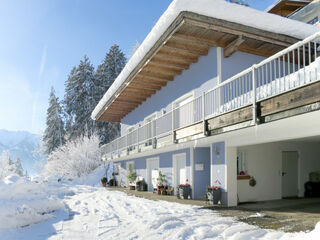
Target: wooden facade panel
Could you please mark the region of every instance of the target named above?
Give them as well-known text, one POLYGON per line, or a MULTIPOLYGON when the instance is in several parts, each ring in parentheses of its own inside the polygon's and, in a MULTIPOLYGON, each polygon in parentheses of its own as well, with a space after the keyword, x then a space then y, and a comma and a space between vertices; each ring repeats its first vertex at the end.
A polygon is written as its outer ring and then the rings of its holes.
POLYGON ((175 131, 175 139, 179 140, 180 139, 191 136, 196 135, 203 132, 203 124, 202 122, 197 124, 175 131))
POLYGON ((265 116, 287 110, 299 107, 320 101, 320 82, 315 83, 283 94, 264 101, 260 102, 261 116, 265 116))
POLYGON ((236 124, 250 120, 252 120, 252 106, 247 106, 249 107, 242 108, 226 114, 220 116, 214 117, 213 118, 208 120, 208 129, 209 131, 215 129, 217 129, 236 124))

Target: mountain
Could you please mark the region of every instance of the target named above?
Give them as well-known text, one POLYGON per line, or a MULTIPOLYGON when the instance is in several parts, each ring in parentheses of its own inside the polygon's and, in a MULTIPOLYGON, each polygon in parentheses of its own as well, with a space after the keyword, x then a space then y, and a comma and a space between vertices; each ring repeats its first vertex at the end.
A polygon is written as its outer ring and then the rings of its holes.
POLYGON ((3 150, 9 150, 11 157, 15 162, 16 158, 20 158, 22 163, 23 169, 28 171, 29 175, 36 175, 37 173, 35 169, 35 164, 39 161, 39 157, 34 155, 34 151, 39 148, 39 143, 42 136, 34 134, 24 131, 16 131, 0 130, 0 155, 3 150))

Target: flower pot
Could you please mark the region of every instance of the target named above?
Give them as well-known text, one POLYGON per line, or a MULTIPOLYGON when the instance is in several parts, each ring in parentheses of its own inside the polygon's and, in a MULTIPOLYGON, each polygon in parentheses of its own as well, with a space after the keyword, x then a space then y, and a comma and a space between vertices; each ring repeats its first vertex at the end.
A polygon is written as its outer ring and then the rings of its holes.
POLYGON ((161 195, 161 190, 164 189, 164 186, 157 186, 157 195, 161 195))
POLYGON ((135 190, 135 186, 131 186, 133 185, 129 186, 130 191, 131 190, 135 190))
POLYGON ((108 183, 101 181, 102 186, 105 187, 106 187, 106 184, 108 183))
POLYGON ((177 197, 179 198, 188 199, 190 195, 191 198, 191 189, 190 185, 180 185, 178 188, 178 192, 177 197))
POLYGON ((164 189, 161 190, 161 195, 167 195, 167 191, 164 189))
POLYGON ((206 196, 207 200, 208 201, 212 203, 213 204, 218 204, 219 201, 221 201, 222 191, 221 193, 221 188, 217 188, 209 187, 207 190, 206 196))

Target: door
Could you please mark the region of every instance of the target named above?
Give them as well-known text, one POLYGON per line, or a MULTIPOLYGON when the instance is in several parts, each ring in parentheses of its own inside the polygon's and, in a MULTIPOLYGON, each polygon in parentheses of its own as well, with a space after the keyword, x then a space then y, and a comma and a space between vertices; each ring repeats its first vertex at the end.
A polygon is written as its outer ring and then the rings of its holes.
POLYGON ((154 188, 158 187, 156 186, 157 182, 159 166, 159 158, 149 158, 151 159, 147 159, 147 177, 148 191, 152 191, 153 193, 154 188))
POLYGON ((298 163, 299 155, 297 151, 284 151, 286 152, 282 152, 282 197, 297 197, 298 195, 298 163))
POLYGON ((173 186, 175 190, 177 190, 179 185, 181 184, 185 184, 186 182, 187 177, 186 172, 186 154, 184 153, 182 154, 177 154, 173 156, 173 177, 173 186))

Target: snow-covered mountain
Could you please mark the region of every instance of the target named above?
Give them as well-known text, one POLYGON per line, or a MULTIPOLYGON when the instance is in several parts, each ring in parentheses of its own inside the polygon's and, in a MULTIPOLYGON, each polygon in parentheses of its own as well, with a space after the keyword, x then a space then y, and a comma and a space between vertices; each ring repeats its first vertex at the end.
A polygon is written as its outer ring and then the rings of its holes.
POLYGON ((35 163, 39 162, 39 157, 34 154, 33 151, 39 148, 39 142, 42 136, 23 131, 16 131, 0 130, 0 155, 3 150, 9 150, 11 157, 15 162, 16 158, 20 158, 22 162, 23 169, 28 171, 29 175, 35 175, 36 171, 34 168, 35 163))

